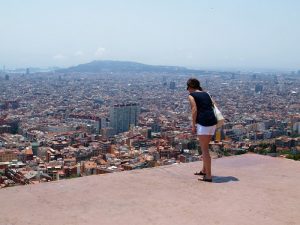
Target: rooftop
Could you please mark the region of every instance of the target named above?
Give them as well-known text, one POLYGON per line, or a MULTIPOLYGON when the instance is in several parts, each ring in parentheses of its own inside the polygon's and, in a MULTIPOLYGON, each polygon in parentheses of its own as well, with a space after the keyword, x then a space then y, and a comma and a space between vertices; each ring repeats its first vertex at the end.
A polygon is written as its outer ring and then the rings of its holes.
POLYGON ((252 154, 222 158, 213 161, 213 171, 215 175, 213 183, 206 183, 199 181, 193 173, 199 169, 199 162, 184 164, 179 164, 149 169, 137 170, 106 175, 98 175, 69 180, 8 188, 0 190, 1 208, 0 224, 11 225, 39 225, 57 224, 72 225, 119 224, 154 224, 171 225, 194 224, 219 224, 223 225, 232 224, 255 225, 299 224, 300 218, 300 163, 296 161, 252 154))

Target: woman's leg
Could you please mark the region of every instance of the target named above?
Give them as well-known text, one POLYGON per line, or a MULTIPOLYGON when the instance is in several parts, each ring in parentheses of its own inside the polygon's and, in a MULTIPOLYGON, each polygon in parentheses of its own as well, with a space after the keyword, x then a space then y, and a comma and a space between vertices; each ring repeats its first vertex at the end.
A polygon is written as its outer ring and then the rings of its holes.
POLYGON ((206 168, 205 170, 204 159, 203 161, 203 166, 201 171, 205 174, 206 174, 206 168))
POLYGON ((204 162, 203 151, 201 156, 202 162, 202 166, 203 164, 202 169, 201 171, 205 174, 206 174, 206 171, 204 162))
POLYGON ((211 139, 211 135, 199 135, 199 140, 202 152, 203 160, 203 167, 204 171, 202 171, 206 173, 206 178, 211 179, 211 158, 209 152, 209 143, 211 139))

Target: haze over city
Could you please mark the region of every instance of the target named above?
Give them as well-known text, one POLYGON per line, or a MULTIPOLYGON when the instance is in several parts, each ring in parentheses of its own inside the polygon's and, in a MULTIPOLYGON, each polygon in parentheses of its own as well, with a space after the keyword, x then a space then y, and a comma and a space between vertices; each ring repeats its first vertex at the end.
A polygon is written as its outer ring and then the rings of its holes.
POLYGON ((125 1, 67 1, 39 1, 35 0, 21 1, 12 0, 0 2, 0 26, 2 35, 0 41, 0 65, 10 69, 22 67, 48 67, 52 66, 67 67, 96 60, 125 60, 157 65, 174 65, 200 69, 239 69, 243 70, 252 69, 300 70, 300 59, 298 55, 300 48, 296 41, 300 39, 299 19, 300 2, 295 0, 283 1, 222 1, 135 1, 131 0, 125 1))

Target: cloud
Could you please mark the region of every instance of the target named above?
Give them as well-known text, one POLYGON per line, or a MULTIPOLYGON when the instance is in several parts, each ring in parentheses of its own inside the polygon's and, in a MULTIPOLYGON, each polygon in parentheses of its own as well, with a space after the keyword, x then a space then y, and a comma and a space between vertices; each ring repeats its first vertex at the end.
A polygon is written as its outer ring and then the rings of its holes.
POLYGON ((105 53, 106 49, 102 47, 100 47, 96 50, 95 55, 97 57, 102 57, 105 53))
POLYGON ((85 54, 83 52, 79 50, 80 51, 75 52, 75 54, 74 55, 78 57, 83 56, 85 54))
POLYGON ((66 56, 59 53, 60 54, 58 54, 54 56, 53 57, 54 60, 63 60, 67 58, 66 56))

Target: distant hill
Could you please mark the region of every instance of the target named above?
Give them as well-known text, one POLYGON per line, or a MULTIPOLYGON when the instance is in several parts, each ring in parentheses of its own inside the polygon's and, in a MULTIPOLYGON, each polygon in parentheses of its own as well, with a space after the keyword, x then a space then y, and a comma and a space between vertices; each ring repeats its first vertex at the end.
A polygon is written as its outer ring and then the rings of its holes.
POLYGON ((58 72, 62 72, 66 73, 71 72, 86 72, 90 73, 105 72, 116 72, 114 73, 123 72, 131 72, 135 73, 146 72, 155 72, 178 73, 185 73, 189 74, 190 73, 199 74, 203 71, 197 70, 191 70, 184 67, 172 66, 162 66, 148 65, 136 62, 122 61, 100 60, 102 61, 93 61, 89 63, 77 65, 78 66, 71 67, 64 69, 60 69, 56 71, 58 72))

